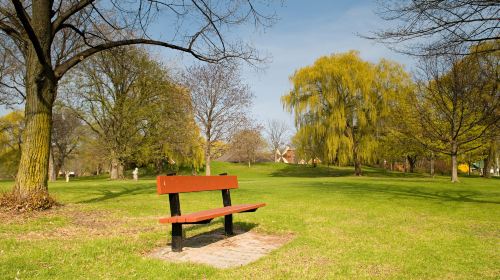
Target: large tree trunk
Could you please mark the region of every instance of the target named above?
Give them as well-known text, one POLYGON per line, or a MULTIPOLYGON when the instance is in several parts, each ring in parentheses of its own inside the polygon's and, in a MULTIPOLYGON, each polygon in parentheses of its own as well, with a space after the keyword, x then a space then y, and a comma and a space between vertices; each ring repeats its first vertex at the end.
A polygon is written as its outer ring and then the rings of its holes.
MULTIPOLYGON (((59 174, 64 165, 65 157, 60 153, 58 153, 59 157, 55 158, 54 159, 54 168, 56 176, 59 174)), ((51 155, 53 156, 53 152, 51 155)), ((67 169, 66 171, 68 171, 67 169)))
POLYGON ((452 163, 451 181, 454 182, 458 182, 458 171, 457 152, 457 145, 456 143, 452 143, 451 159, 452 163))
POLYGON ((357 159, 356 158, 354 163, 355 165, 355 175, 357 176, 361 176, 362 174, 361 164, 359 160, 357 159))
POLYGON ((456 155, 451 155, 452 167, 451 181, 454 182, 458 182, 458 170, 457 155, 455 154, 456 155))
POLYGON ((357 176, 361 176, 362 174, 361 166, 361 162, 358 156, 357 146, 354 146, 353 153, 354 163, 355 171, 355 175, 357 176))
POLYGON ((61 170, 63 166, 59 164, 57 164, 56 162, 54 171, 56 176, 57 177, 61 172, 61 170))
POLYGON ((417 161, 417 156, 415 155, 413 156, 407 155, 407 160, 409 164, 409 171, 410 173, 414 173, 415 166, 417 161))
MULTIPOLYGON (((47 184, 48 178, 49 153, 51 140, 52 108, 56 94, 57 80, 49 64, 44 67, 41 63, 32 44, 28 44, 26 55, 26 67, 25 86, 26 90, 25 113, 25 128, 23 136, 22 152, 13 192, 17 199, 24 204, 37 201, 38 206, 41 200, 49 201, 47 184)), ((39 41, 43 58, 50 64, 51 60, 50 54, 51 44, 51 8, 50 1, 33 1, 31 23, 39 41)), ((42 207, 50 207, 49 204, 42 207)))
POLYGON ((211 144, 208 140, 207 143, 205 150, 205 163, 206 161, 205 170, 206 176, 210 176, 211 174, 211 144))
POLYGON ((56 171, 55 163, 54 160, 53 153, 52 149, 50 149, 49 156, 49 181, 53 182, 57 180, 57 177, 58 171, 56 171))
POLYGON ((39 82, 39 85, 33 85, 35 78, 29 76, 27 86, 27 96, 25 108, 25 117, 26 127, 23 134, 23 141, 21 157, 15 184, 14 192, 19 199, 24 200, 30 196, 30 194, 39 193, 46 194, 48 191, 47 185, 50 142, 51 133, 52 103, 50 96, 55 92, 55 85, 43 85, 45 82, 39 82))

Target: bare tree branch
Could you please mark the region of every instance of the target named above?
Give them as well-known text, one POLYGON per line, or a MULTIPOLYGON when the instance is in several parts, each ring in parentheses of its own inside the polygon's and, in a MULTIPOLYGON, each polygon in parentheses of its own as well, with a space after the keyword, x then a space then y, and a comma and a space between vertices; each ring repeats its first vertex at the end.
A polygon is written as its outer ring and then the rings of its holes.
MULTIPOLYGON (((69 18, 85 8, 95 1, 96 0, 81 0, 62 13, 56 18, 52 24, 52 28, 53 34, 54 35, 62 28, 62 24, 66 22, 69 18)), ((61 3, 63 2, 62 0, 61 3)))
POLYGON ((79 63, 86 58, 96 53, 106 50, 122 46, 139 44, 154 45, 161 46, 180 51, 192 54, 196 58, 203 61, 210 62, 217 62, 224 59, 238 57, 235 55, 227 55, 222 57, 212 58, 196 53, 194 50, 176 45, 171 44, 161 41, 152 40, 146 39, 132 39, 128 40, 125 40, 113 42, 105 43, 88 49, 77 54, 60 65, 55 68, 56 77, 61 77, 70 69, 79 63))
POLYGON ((492 52, 500 50, 500 45, 498 41, 500 37, 500 5, 498 1, 486 1, 464 0, 459 1, 449 0, 408 0, 400 1, 382 0, 379 14, 382 19, 392 23, 391 27, 375 32, 370 36, 362 35, 363 37, 384 43, 391 49, 407 54, 420 56, 435 55, 469 55, 471 46, 478 43, 492 43, 489 49, 476 50, 476 52, 492 52))

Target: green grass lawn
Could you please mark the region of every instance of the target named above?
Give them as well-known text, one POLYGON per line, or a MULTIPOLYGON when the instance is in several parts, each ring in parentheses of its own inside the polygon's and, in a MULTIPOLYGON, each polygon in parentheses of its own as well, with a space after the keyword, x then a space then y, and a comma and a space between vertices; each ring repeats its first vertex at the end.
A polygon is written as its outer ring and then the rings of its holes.
MULTIPOLYGON (((168 196, 156 196, 155 178, 113 182, 106 179, 78 179, 69 183, 57 182, 49 185, 50 190, 64 206, 50 211, 14 216, 0 213, 0 278, 11 279, 172 279, 500 279, 500 179, 462 178, 460 183, 452 184, 447 177, 430 178, 423 175, 408 175, 367 169, 364 177, 353 177, 351 168, 306 167, 277 164, 262 164, 249 168, 243 165, 214 163, 214 173, 226 172, 239 176, 240 189, 232 191, 233 204, 250 202, 267 202, 267 206, 253 213, 235 215, 235 226, 269 234, 293 235, 294 239, 286 245, 254 263, 238 268, 222 270, 196 264, 175 264, 147 258, 145 254, 170 242, 170 228, 157 223, 157 218, 168 214, 168 196)), ((181 194, 181 205, 183 213, 217 207, 222 204, 220 192, 181 194)), ((208 226, 195 226, 185 229, 188 238, 223 226, 223 219, 218 219, 208 226)), ((13 182, 0 181, 0 189, 7 190, 13 182)))

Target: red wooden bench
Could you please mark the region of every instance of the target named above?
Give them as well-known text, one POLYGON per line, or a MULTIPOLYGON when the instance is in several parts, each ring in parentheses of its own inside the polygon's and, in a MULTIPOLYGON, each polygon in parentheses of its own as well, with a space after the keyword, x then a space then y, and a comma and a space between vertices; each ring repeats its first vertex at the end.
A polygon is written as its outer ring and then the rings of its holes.
POLYGON ((226 175, 222 176, 157 176, 157 191, 159 195, 169 194, 169 198, 171 217, 161 218, 159 223, 168 223, 172 224, 172 251, 177 252, 182 252, 182 224, 208 224, 213 218, 224 216, 225 220, 224 226, 226 235, 233 235, 233 228, 232 213, 255 212, 257 209, 266 205, 265 203, 231 205, 231 199, 229 190, 238 188, 237 176, 224 176, 226 175), (197 212, 184 215, 181 215, 179 193, 206 191, 211 191, 213 190, 221 190, 223 203, 224 207, 197 212))

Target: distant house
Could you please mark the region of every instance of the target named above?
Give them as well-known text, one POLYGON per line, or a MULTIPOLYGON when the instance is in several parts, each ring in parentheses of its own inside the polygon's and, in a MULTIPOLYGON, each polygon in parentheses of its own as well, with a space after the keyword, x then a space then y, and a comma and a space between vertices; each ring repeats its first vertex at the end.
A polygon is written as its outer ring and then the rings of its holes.
POLYGON ((275 155, 275 162, 281 162, 293 164, 296 163, 295 153, 295 149, 291 148, 287 146, 283 152, 280 152, 279 149, 276 150, 275 155))

